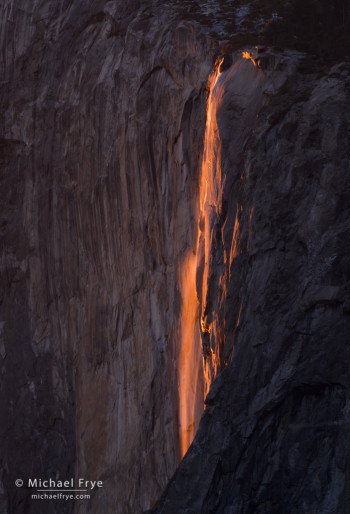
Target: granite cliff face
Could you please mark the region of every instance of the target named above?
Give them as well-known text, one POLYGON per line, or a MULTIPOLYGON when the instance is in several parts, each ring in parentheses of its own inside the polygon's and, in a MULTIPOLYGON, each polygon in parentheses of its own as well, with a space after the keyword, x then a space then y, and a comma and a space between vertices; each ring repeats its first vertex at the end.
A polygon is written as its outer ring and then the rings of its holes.
MULTIPOLYGON (((1 7, 1 185, 3 193, 1 212, 1 418, 1 513, 103 512, 136 513, 152 507, 175 471, 179 463, 178 364, 182 294, 179 286, 184 254, 195 247, 198 226, 197 207, 206 111, 206 84, 213 62, 215 45, 197 24, 179 21, 165 3, 162 9, 141 2, 5 1, 1 7), (41 477, 65 480, 74 476, 103 481, 103 488, 92 494, 91 500, 72 503, 34 503, 27 488, 15 488, 15 478, 41 477)), ((292 502, 296 512, 341 512, 350 496, 347 440, 349 384, 348 374, 349 292, 349 71, 347 65, 337 66, 321 77, 297 72, 300 55, 261 52, 259 68, 236 53, 217 118, 222 146, 222 197, 218 215, 211 218, 212 246, 205 322, 217 328, 202 335, 203 347, 215 353, 219 362, 198 435, 153 512, 283 512, 292 502)))
POLYGON ((16 478, 40 477, 64 480, 73 476, 103 481, 104 488, 93 495, 90 502, 75 502, 75 512, 140 512, 157 499, 179 462, 177 378, 176 360, 179 329, 180 296, 177 279, 184 252, 192 242, 196 228, 192 213, 197 177, 197 166, 205 120, 205 84, 212 60, 206 36, 196 33, 190 24, 173 22, 128 2, 41 2, 5 2, 2 7, 2 190, 6 192, 2 209, 2 333, 1 354, 2 376, 2 406, 1 465, 4 512, 72 512, 72 505, 53 503, 42 505, 29 500, 29 490, 18 490, 13 483, 16 478))

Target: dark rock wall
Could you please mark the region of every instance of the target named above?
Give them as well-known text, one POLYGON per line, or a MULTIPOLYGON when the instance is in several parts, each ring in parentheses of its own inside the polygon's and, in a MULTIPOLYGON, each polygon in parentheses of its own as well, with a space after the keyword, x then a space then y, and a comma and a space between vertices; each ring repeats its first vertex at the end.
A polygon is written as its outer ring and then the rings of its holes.
POLYGON ((178 276, 183 254, 194 241, 196 226, 192 213, 205 118, 205 86, 211 59, 207 38, 196 33, 191 25, 174 23, 163 13, 152 12, 150 3, 69 0, 64 2, 46 1, 4 1, 1 6, 1 152, 3 204, 1 210, 2 259, 1 264, 1 460, 2 502, 9 513, 72 512, 73 504, 30 501, 28 489, 16 490, 14 479, 31 477, 68 479, 74 476, 103 481, 103 489, 93 494, 89 502, 75 502, 75 512, 141 512, 157 498, 175 470, 179 460, 176 363, 180 304, 178 276))
POLYGON ((212 348, 221 353, 223 370, 211 387, 207 400, 207 407, 193 444, 153 512, 170 513, 276 513, 287 512, 310 513, 342 513, 348 511, 350 474, 349 421, 349 328, 349 212, 350 184, 349 105, 350 68, 345 64, 336 66, 322 78, 298 74, 297 56, 270 54, 261 60, 264 69, 259 70, 249 61, 242 63, 230 81, 219 114, 219 127, 223 143, 223 171, 226 179, 221 213, 213 224, 213 234, 222 232, 223 237, 213 237, 211 274, 209 278, 212 301, 211 318, 220 317, 225 337, 211 339, 212 348), (236 255, 230 266, 225 268, 225 254, 232 246, 236 223, 236 255), (226 280, 227 296, 223 296, 221 276, 226 280), (250 119, 249 130, 244 122, 250 119))

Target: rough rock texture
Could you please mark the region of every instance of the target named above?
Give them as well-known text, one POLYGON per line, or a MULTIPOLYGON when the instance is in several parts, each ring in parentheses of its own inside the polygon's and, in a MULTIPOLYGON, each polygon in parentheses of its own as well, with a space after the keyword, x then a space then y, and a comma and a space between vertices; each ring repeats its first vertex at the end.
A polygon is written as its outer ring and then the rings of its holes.
POLYGON ((270 53, 261 58, 261 70, 248 60, 238 66, 228 84, 218 116, 222 145, 222 170, 225 177, 222 208, 213 225, 211 274, 209 281, 211 311, 207 316, 221 321, 222 339, 212 333, 210 343, 214 352, 220 352, 222 371, 212 386, 206 401, 207 407, 194 441, 161 499, 151 512, 164 513, 309 513, 342 513, 348 511, 350 495, 350 448, 348 439, 350 418, 349 338, 350 330, 349 248, 350 168, 350 69, 348 64, 337 65, 323 78, 299 75, 296 70, 297 56, 270 53))
POLYGON ((172 23, 163 12, 154 15, 147 3, 94 1, 6 0, 1 4, 1 188, 4 193, 1 208, 1 407, 0 468, 2 512, 16 513, 61 512, 141 512, 155 501, 176 469, 179 460, 176 364, 180 302, 178 275, 183 255, 195 236, 196 226, 192 213, 205 118, 205 84, 212 61, 207 39, 187 23, 172 23), (93 493, 90 502, 31 502, 28 488, 16 489, 14 479, 34 477, 66 480, 73 476, 103 481, 103 489, 93 493))
MULTIPOLYGON (((178 465, 177 357, 181 300, 178 281, 182 258, 195 241, 197 221, 194 217, 205 115, 205 86, 212 59, 209 41, 194 24, 173 22, 165 4, 157 13, 150 2, 62 0, 4 0, 1 4, 1 122, 0 145, 1 172, 1 279, 0 358, 1 367, 0 506, 3 513, 139 513, 157 499, 178 465), (16 489, 14 479, 34 477, 64 479, 73 475, 105 483, 87 502, 32 502, 28 488, 16 489)), ((346 65, 335 67, 326 77, 303 76, 296 72, 298 56, 266 53, 258 70, 250 60, 238 61, 218 115, 222 141, 223 199, 219 217, 212 220, 213 239, 208 316, 222 327, 208 342, 220 358, 220 374, 212 386, 197 438, 153 512, 195 513, 284 512, 326 513, 343 512, 350 502, 349 451, 349 314, 350 310, 349 167, 349 71, 346 65)))

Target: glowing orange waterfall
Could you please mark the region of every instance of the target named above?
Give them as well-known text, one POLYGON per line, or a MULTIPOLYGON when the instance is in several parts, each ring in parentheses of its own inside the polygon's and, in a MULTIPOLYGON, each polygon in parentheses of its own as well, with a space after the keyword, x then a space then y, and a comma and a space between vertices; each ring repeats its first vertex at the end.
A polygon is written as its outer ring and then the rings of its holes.
MULTIPOLYGON (((225 325, 225 307, 227 284, 230 278, 230 267, 241 251, 240 244, 240 219, 243 214, 243 208, 240 204, 237 207, 230 249, 225 247, 223 226, 221 230, 221 236, 224 249, 224 267, 218 280, 218 288, 220 292, 215 310, 209 306, 208 285, 211 275, 211 256, 213 244, 215 221, 219 219, 222 203, 223 181, 221 171, 221 143, 217 119, 218 108, 220 107, 227 83, 241 66, 246 70, 247 60, 254 65, 256 74, 261 73, 257 59, 257 48, 250 52, 246 51, 242 53, 242 59, 238 60, 230 69, 222 75, 220 69, 224 58, 219 58, 208 80, 208 95, 206 124, 199 192, 198 219, 198 232, 196 250, 188 253, 181 268, 180 282, 182 301, 181 326, 181 341, 179 355, 179 407, 181 458, 185 454, 194 437, 203 408, 203 399, 207 395, 212 381, 217 375, 223 363, 219 351, 224 347, 226 334, 225 325)), ((242 305, 241 304, 235 325, 232 330, 240 325, 242 305)), ((249 80, 252 75, 250 71, 248 75, 243 73, 240 80, 249 80)), ((249 234, 254 209, 251 208, 249 220, 249 234)))
MULTIPOLYGON (((234 67, 226 75, 224 80, 219 81, 221 73, 220 68, 223 59, 221 58, 217 62, 213 72, 209 78, 209 91, 203 159, 201 172, 200 197, 199 233, 197 247, 197 253, 204 253, 204 265, 201 296, 202 302, 201 322, 202 332, 216 332, 217 327, 215 319, 211 326, 206 317, 208 282, 212 241, 212 228, 211 223, 213 218, 218 216, 222 200, 221 155, 221 143, 217 121, 217 111, 221 103, 225 89, 226 81, 231 77, 234 67)), ((204 385, 204 396, 208 394, 213 375, 216 375, 220 362, 219 357, 210 347, 210 358, 203 358, 204 385)), ((225 287, 224 280, 222 284, 225 287)))
MULTIPOLYGON (((181 343, 179 355, 179 405, 181 458, 185 454, 194 437, 204 406, 204 394, 208 389, 208 385, 204 386, 203 381, 203 362, 201 356, 201 341, 199 325, 199 303, 196 288, 197 257, 201 238, 205 240, 205 264, 202 295, 203 301, 203 311, 205 303, 210 251, 210 233, 209 220, 211 209, 217 211, 221 196, 220 140, 216 118, 216 110, 221 100, 224 91, 223 87, 215 88, 220 75, 219 69, 222 61, 220 59, 208 80, 209 92, 205 138, 200 187, 200 202, 198 219, 203 221, 199 223, 200 227, 197 242, 197 252, 188 252, 181 269, 181 291, 182 301, 181 324, 181 343)), ((210 330, 203 321, 202 315, 202 332, 210 330)))
POLYGON ((199 314, 199 304, 196 291, 196 278, 197 258, 191 250, 186 257, 182 267, 181 287, 182 299, 181 328, 181 344, 179 356, 179 392, 180 442, 181 459, 184 456, 193 439, 199 423, 200 417, 203 411, 204 398, 203 383, 203 375, 201 353, 201 343, 198 320, 199 314))
MULTIPOLYGON (((209 78, 209 93, 205 136, 200 188, 200 232, 203 232, 204 239, 205 265, 203 279, 202 300, 202 320, 205 309, 207 292, 207 283, 211 242, 210 239, 210 220, 211 214, 218 213, 219 204, 221 200, 221 144, 216 117, 216 110, 222 98, 224 91, 223 87, 215 88, 220 75, 220 67, 222 60, 220 60, 209 78)), ((198 239, 197 250, 199 246, 199 241, 198 239)))

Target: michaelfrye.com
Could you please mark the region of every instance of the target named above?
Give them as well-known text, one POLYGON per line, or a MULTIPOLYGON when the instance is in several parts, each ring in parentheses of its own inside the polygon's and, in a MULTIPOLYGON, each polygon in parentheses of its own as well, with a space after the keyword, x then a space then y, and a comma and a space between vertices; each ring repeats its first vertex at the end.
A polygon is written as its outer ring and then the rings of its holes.
POLYGON ((61 480, 37 478, 32 478, 32 477, 25 480, 19 478, 14 481, 17 488, 32 489, 31 498, 34 500, 89 500, 92 491, 103 488, 103 481, 99 480, 88 480, 84 478, 61 480))

